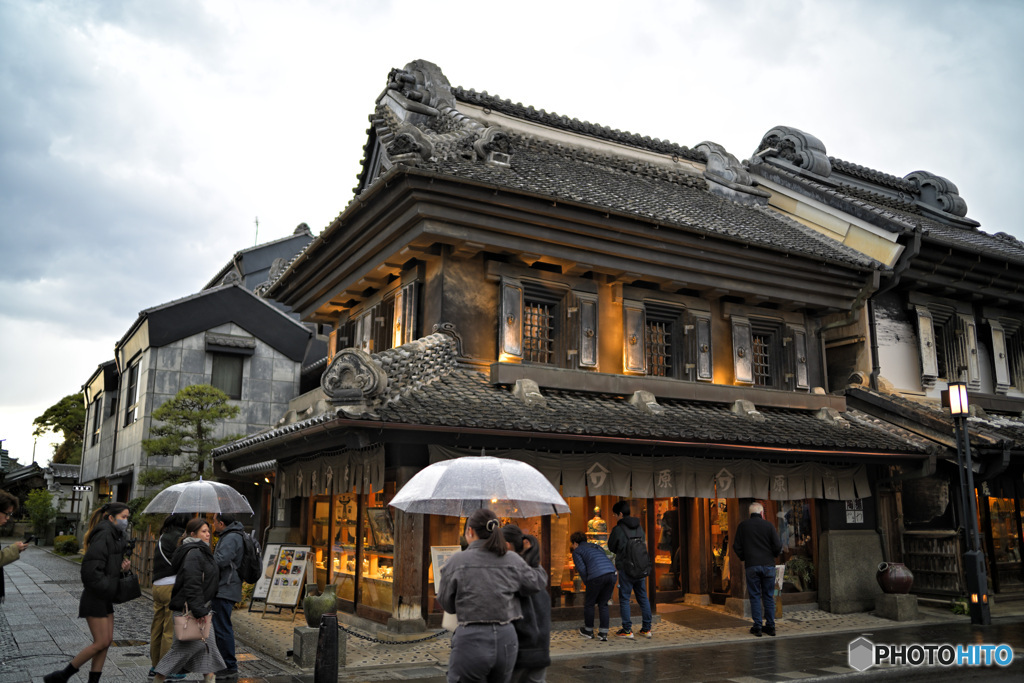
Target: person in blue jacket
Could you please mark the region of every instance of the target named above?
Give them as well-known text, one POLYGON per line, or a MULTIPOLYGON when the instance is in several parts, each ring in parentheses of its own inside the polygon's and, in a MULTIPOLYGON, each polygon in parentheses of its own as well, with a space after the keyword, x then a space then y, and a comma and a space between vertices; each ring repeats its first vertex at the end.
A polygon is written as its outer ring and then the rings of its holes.
POLYGON ((576 531, 571 534, 570 540, 574 565, 585 586, 584 613, 584 626, 579 629, 579 634, 588 639, 595 638, 593 627, 594 623, 594 607, 597 603, 599 616, 599 629, 595 637, 601 641, 606 641, 609 628, 609 604, 616 581, 616 570, 611 560, 599 546, 589 542, 584 532, 576 531))

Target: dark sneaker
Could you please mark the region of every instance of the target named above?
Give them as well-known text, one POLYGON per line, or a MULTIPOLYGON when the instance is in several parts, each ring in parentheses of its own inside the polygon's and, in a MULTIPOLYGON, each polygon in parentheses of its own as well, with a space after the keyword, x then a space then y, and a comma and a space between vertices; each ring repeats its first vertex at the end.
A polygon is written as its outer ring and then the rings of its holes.
POLYGON ((752 626, 749 632, 753 635, 757 637, 761 637, 762 635, 762 630, 761 628, 756 626, 752 626))
POLYGON ((588 629, 584 627, 579 627, 578 631, 581 636, 588 639, 594 639, 594 634, 592 629, 588 629))
POLYGON ((628 639, 633 639, 634 637, 633 633, 632 633, 631 629, 621 628, 615 633, 616 637, 628 639))
POLYGON ((765 625, 762 630, 765 635, 772 636, 776 636, 776 631, 774 626, 770 627, 765 625))
POLYGON ((148 673, 149 678, 150 677, 154 677, 156 673, 154 667, 151 667, 148 673))
POLYGON ((650 638, 652 638, 652 630, 648 628, 646 629, 642 629, 639 631, 639 635, 643 637, 650 638))
POLYGON ((601 642, 607 642, 607 632, 598 632, 595 637, 595 639, 601 642))

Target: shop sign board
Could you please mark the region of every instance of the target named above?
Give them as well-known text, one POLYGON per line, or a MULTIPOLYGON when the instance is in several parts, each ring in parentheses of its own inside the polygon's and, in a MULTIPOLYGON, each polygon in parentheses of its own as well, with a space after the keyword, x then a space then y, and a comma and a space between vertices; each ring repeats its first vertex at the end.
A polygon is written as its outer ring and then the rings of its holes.
POLYGON ((282 545, 278 550, 273 573, 266 600, 267 604, 285 607, 296 607, 302 594, 307 568, 310 562, 311 546, 282 545))

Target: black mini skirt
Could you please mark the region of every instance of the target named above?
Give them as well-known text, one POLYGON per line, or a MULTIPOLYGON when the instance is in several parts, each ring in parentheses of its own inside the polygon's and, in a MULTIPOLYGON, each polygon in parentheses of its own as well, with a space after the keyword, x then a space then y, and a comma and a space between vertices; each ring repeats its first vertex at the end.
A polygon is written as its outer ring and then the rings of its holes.
POLYGON ((93 595, 84 589, 80 599, 79 611, 78 618, 95 617, 103 618, 114 613, 112 601, 104 600, 93 595))

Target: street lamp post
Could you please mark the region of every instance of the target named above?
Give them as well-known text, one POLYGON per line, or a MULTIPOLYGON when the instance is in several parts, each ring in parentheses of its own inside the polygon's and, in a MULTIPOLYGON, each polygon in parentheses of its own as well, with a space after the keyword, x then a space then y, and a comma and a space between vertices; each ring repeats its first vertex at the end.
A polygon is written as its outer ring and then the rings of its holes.
POLYGON ((981 550, 969 436, 966 421, 969 411, 969 402, 966 383, 960 382, 950 382, 948 394, 950 412, 953 419, 957 450, 957 459, 962 493, 963 513, 968 519, 970 525, 965 527, 969 549, 964 553, 965 571, 969 601, 969 611, 972 624, 990 625, 991 619, 987 588, 987 579, 984 554, 981 550))

